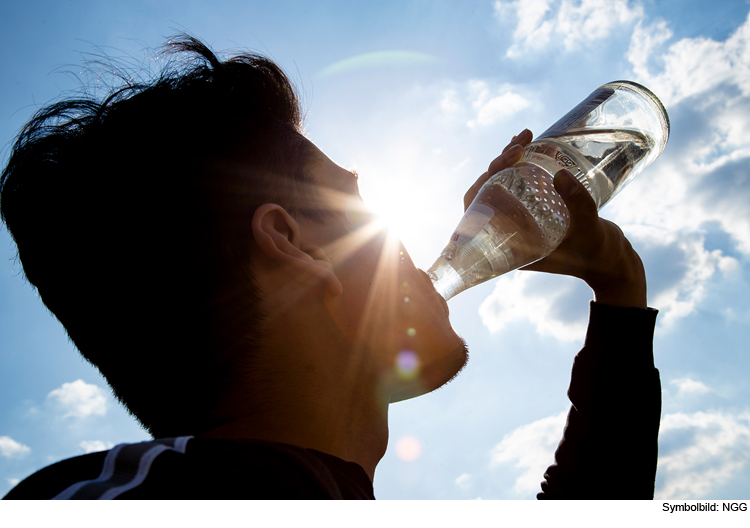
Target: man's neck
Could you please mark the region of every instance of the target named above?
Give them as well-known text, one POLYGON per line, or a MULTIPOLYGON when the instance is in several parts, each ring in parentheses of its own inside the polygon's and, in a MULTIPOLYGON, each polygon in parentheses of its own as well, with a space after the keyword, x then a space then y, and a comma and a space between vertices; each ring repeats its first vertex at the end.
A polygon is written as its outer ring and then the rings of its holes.
POLYGON ((210 438, 251 439, 279 442, 317 450, 361 465, 372 481, 376 467, 386 450, 388 439, 388 425, 387 421, 388 395, 382 391, 368 350, 352 350, 352 344, 341 337, 318 339, 312 346, 294 342, 297 335, 310 335, 310 333, 291 331, 287 328, 286 336, 274 346, 263 351, 263 372, 251 376, 247 383, 247 395, 238 394, 234 401, 242 404, 230 404, 230 418, 222 425, 202 435, 210 438))

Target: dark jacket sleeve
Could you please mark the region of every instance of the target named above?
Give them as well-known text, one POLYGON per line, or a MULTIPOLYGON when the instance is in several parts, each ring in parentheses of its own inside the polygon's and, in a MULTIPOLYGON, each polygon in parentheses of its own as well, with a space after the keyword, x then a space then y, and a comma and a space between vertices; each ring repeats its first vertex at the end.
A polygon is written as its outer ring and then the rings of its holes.
POLYGON ((562 439, 555 453, 555 462, 545 473, 538 499, 653 499, 661 408, 661 385, 658 371, 654 366, 652 342, 657 311, 652 309, 618 308, 592 302, 585 345, 575 358, 568 395, 572 403, 562 439))

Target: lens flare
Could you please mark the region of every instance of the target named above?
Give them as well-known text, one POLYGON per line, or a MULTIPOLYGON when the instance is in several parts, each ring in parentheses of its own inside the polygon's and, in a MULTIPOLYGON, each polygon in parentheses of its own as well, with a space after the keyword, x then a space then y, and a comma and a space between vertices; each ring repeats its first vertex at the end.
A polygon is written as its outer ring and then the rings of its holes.
POLYGON ((403 380, 410 380, 415 378, 419 373, 420 364, 419 359, 416 353, 410 350, 403 350, 397 354, 395 362, 395 369, 399 378, 403 380))
POLYGON ((407 435, 402 437, 396 442, 395 451, 399 459, 409 462, 417 460, 420 456, 422 451, 421 443, 415 436, 407 435))
POLYGON ((416 331, 414 328, 411 328, 407 329, 407 334, 409 337, 413 337, 416 335, 416 331))

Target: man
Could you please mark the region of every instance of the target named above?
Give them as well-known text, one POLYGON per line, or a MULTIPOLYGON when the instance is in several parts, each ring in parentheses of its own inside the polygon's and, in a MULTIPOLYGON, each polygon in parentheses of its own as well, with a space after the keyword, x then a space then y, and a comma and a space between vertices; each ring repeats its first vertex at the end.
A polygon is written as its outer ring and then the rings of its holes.
MULTIPOLYGON (((289 80, 270 60, 250 54, 222 62, 197 39, 181 37, 171 40, 170 49, 193 61, 169 67, 149 85, 127 85, 104 101, 68 100, 41 110, 20 135, 0 182, 0 212, 16 243, 26 276, 65 328, 80 352, 102 372, 118 398, 156 439, 66 460, 37 472, 14 488, 5 498, 373 498, 372 478, 388 441, 387 404, 433 391, 455 377, 467 360, 466 348, 449 323, 447 306, 424 272, 416 269, 403 246, 380 227, 359 198, 356 175, 338 166, 303 136, 300 106, 289 80)), ((571 210, 571 229, 560 249, 528 269, 580 276, 595 293, 586 345, 576 359, 570 393, 573 404, 564 436, 539 498, 650 498, 653 493, 661 389, 650 348, 656 311, 646 309, 646 281, 641 261, 617 226, 599 218, 592 200, 575 178, 563 170, 554 183, 571 210)), ((489 176, 516 162, 532 134, 526 130, 515 137, 464 197, 466 207, 489 176)))

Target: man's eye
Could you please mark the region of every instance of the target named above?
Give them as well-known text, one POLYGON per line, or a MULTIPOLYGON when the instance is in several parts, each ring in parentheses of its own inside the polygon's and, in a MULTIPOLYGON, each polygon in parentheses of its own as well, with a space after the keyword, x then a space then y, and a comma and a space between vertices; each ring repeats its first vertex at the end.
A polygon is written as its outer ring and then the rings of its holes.
POLYGON ((348 211, 345 213, 345 217, 349 225, 353 228, 357 228, 361 227, 367 223, 367 219, 363 212, 356 211, 348 211))
POLYGON ((344 212, 344 216, 347 222, 352 229, 357 229, 373 221, 373 216, 372 212, 368 210, 361 199, 362 198, 353 198, 348 200, 347 201, 346 208, 344 212))

